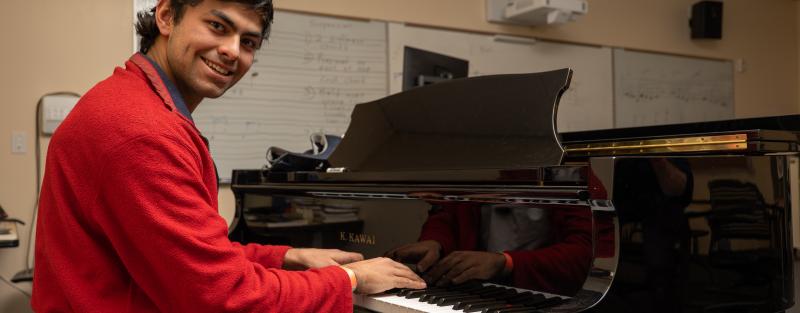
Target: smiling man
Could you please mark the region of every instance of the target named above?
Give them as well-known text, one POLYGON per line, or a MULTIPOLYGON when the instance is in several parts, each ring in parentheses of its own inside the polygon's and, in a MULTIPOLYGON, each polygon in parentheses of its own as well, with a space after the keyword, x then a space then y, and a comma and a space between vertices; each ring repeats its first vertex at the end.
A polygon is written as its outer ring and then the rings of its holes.
POLYGON ((283 246, 240 245, 227 240, 227 225, 217 212, 217 185, 216 170, 205 140, 193 123, 191 114, 204 98, 219 97, 250 69, 254 55, 268 35, 273 13, 271 0, 161 0, 153 11, 140 14, 136 29, 142 37, 141 52, 133 55, 122 68, 87 92, 62 124, 50 142, 42 190, 36 240, 36 254, 32 306, 38 312, 343 312, 352 310, 352 292, 374 293, 397 287, 424 288, 424 282, 407 267, 385 258, 364 260, 360 254, 324 249, 299 249, 283 246))

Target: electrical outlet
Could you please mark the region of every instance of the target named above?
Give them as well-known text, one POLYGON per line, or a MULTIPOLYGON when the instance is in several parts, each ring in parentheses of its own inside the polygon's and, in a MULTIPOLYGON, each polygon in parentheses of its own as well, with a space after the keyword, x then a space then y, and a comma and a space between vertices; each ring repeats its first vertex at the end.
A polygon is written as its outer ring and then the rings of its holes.
POLYGON ((27 142, 27 133, 23 131, 12 131, 11 150, 12 154, 25 154, 27 151, 26 140, 27 142))

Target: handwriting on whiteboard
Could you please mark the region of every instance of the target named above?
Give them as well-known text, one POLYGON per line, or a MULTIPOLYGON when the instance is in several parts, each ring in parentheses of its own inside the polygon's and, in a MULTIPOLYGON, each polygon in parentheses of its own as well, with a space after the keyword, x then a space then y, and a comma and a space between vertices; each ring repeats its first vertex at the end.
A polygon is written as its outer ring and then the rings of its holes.
POLYGON ((269 40, 257 54, 250 72, 221 98, 204 100, 194 115, 195 122, 210 142, 212 154, 218 164, 221 177, 229 177, 231 168, 260 168, 265 162, 264 156, 268 146, 276 146, 301 153, 310 148, 309 135, 315 131, 341 135, 346 131, 354 105, 387 96, 387 75, 386 24, 298 14, 278 11, 269 40))
POLYGON ((731 62, 699 59, 651 53, 619 50, 615 52, 615 77, 616 127, 625 127, 705 121, 734 118, 733 96, 733 75, 731 62))

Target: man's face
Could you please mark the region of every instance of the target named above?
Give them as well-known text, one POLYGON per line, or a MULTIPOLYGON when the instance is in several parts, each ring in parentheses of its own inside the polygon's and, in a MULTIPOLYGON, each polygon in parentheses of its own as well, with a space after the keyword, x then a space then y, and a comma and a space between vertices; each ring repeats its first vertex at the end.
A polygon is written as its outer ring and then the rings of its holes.
POLYGON ((239 81, 252 65, 255 53, 262 43, 262 18, 257 12, 243 4, 216 0, 205 0, 196 6, 187 6, 181 19, 172 29, 167 42, 167 61, 176 84, 183 96, 188 102, 199 101, 203 98, 215 98, 220 96, 229 88, 239 81))

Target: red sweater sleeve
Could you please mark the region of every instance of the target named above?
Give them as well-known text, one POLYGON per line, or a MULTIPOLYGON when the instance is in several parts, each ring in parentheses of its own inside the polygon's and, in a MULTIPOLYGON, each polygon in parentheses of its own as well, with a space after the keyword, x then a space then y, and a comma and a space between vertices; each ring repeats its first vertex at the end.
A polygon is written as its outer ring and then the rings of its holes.
POLYGON ((133 139, 105 157, 100 173, 106 183, 101 188, 98 201, 103 209, 91 212, 92 218, 99 226, 135 284, 162 312, 347 312, 352 310, 352 297, 348 274, 338 267, 330 267, 314 270, 293 272, 276 269, 281 263, 287 247, 262 248, 232 244, 227 237, 227 226, 213 205, 213 195, 204 183, 204 175, 197 150, 179 139, 166 135, 147 135, 133 139))
POLYGON ((292 247, 286 246, 277 246, 253 244, 242 245, 237 242, 232 242, 233 245, 236 246, 242 250, 248 260, 260 264, 265 267, 270 268, 280 268, 283 266, 283 262, 286 252, 292 247))
POLYGON ((439 242, 442 246, 443 256, 458 250, 474 250, 477 244, 477 234, 479 230, 480 205, 476 203, 444 203, 430 212, 428 218, 422 228, 419 241, 432 240, 439 242))

